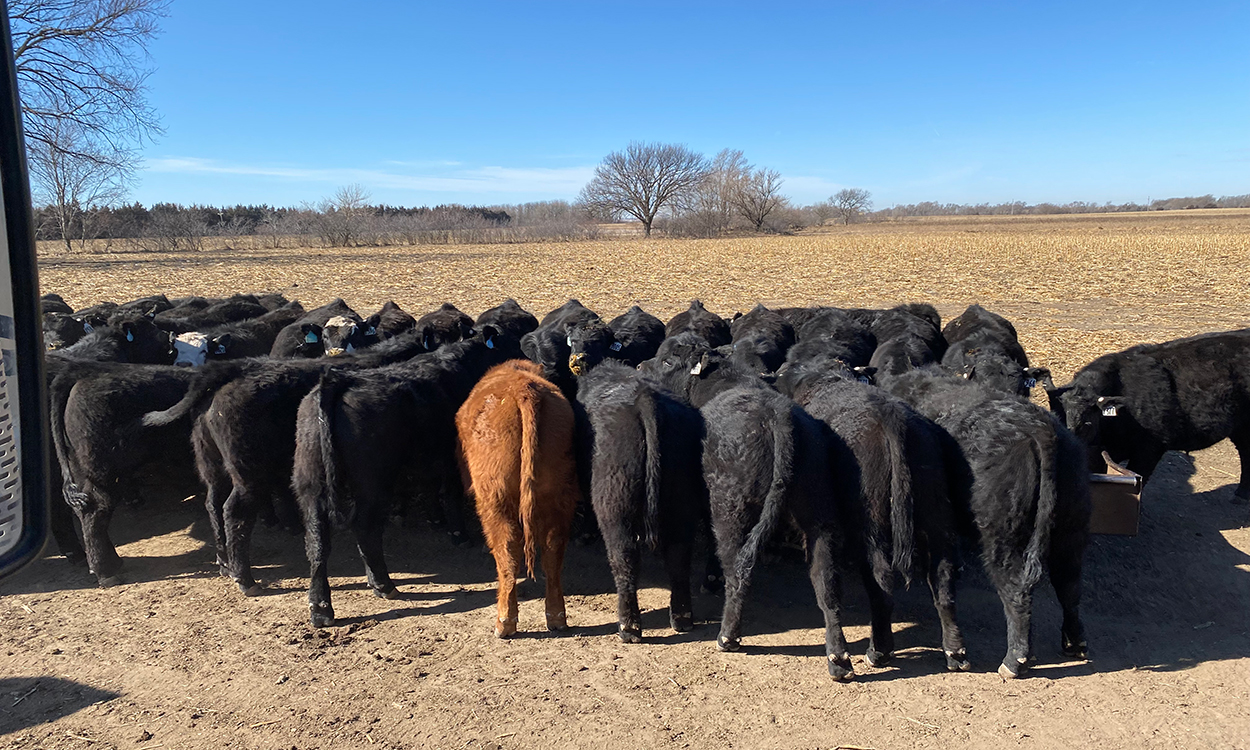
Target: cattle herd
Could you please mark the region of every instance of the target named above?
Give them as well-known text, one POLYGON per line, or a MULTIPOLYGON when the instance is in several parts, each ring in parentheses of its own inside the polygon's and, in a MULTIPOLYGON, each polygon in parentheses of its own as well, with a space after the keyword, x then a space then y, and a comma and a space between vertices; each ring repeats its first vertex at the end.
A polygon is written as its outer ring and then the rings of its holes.
POLYGON ((678 632, 693 628, 691 565, 701 538, 710 550, 699 583, 725 596, 717 648, 740 649, 744 600, 763 549, 791 538, 802 544, 825 627, 828 671, 840 681, 854 676, 840 621, 841 576, 862 582, 872 611, 867 663, 882 666, 893 656, 892 588, 923 579, 932 592, 948 669, 971 669, 954 607, 961 549, 975 550, 1001 599, 1007 623, 1007 651, 997 672, 1012 679, 1031 662, 1031 593, 1047 572, 1063 610, 1061 650, 1074 658, 1087 654, 1078 604, 1090 513, 1089 472, 1102 470, 1102 451, 1147 478, 1166 450, 1197 450, 1231 437, 1243 460, 1237 498, 1250 497, 1250 330, 1208 334, 1101 356, 1057 388, 1045 368, 1032 367, 1011 322, 975 304, 944 326, 931 304, 908 304, 885 310, 820 307, 753 310, 726 320, 696 302, 666 323, 636 306, 608 322, 573 299, 539 320, 510 299, 472 319, 449 304, 416 319, 391 302, 364 319, 339 299, 311 311, 276 294, 169 299, 161 295, 74 311, 56 294, 42 298, 55 478, 66 502, 54 504, 54 535, 66 558, 87 564, 102 586, 119 583, 122 562, 109 538, 109 522, 118 504, 204 493, 220 569, 249 597, 262 591, 251 571, 250 539, 257 520, 303 532, 310 566, 309 608, 314 627, 335 623, 327 568, 334 529, 351 529, 375 595, 396 596, 383 551, 383 528, 395 515, 438 520, 459 544, 478 538, 468 497, 499 572, 496 635, 506 638, 517 630, 516 574, 542 564, 548 629, 568 626, 560 573, 569 538, 601 538, 617 591, 619 637, 632 644, 643 638, 637 590, 643 552, 658 552, 670 580, 670 624, 678 632), (1050 411, 1027 399, 1039 382, 1049 395, 1050 411))

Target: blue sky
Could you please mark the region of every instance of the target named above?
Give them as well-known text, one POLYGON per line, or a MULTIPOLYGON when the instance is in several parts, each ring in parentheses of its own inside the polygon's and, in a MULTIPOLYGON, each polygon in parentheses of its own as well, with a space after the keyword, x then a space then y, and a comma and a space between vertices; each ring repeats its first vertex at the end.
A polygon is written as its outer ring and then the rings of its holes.
POLYGON ((710 155, 725 147, 742 149, 752 163, 781 171, 785 192, 800 204, 822 199, 844 186, 868 188, 877 207, 928 200, 943 202, 1139 201, 1184 194, 1250 194, 1250 3, 862 3, 474 3, 176 0, 151 53, 150 101, 161 115, 165 134, 143 148, 145 165, 131 198, 146 202, 295 205, 330 195, 340 184, 361 183, 379 203, 417 205, 451 202, 489 204, 574 197, 603 156, 635 140, 682 143, 710 155))

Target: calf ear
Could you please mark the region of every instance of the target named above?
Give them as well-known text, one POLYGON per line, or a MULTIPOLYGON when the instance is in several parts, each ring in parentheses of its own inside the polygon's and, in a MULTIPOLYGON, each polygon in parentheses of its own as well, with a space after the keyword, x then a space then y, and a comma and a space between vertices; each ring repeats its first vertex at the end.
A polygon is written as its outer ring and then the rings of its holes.
POLYGON ((432 331, 431 327, 427 325, 421 330, 421 340, 422 346, 427 352, 432 351, 436 348, 435 338, 432 331))
MULTIPOLYGON (((478 333, 474 330, 473 324, 463 319, 460 320, 461 340, 468 340, 478 333)), ((489 339, 487 339, 487 340, 489 344, 489 339)))
POLYGON ((487 348, 494 349, 497 345, 496 339, 500 333, 498 329, 491 325, 485 325, 480 332, 487 348))
POLYGON ((874 384, 874 375, 878 372, 878 368, 869 366, 858 366, 851 369, 856 376, 857 381, 870 384, 874 384))
POLYGON ((1100 396, 1096 401, 1103 417, 1117 417, 1124 413, 1127 406, 1125 399, 1119 396, 1100 396))
POLYGON ((737 320, 743 316, 743 314, 739 311, 735 311, 735 312, 732 318, 731 317, 731 322, 737 320))
POLYGON ((306 323, 301 325, 301 330, 303 342, 308 343, 317 343, 321 341, 321 327, 315 324, 306 323))
POLYGON ((232 343, 232 334, 226 333, 209 339, 209 352, 214 355, 223 355, 227 353, 232 343))
POLYGON ((1025 369, 1026 376, 1040 382, 1048 393, 1057 390, 1052 378, 1052 375, 1049 369, 1044 367, 1033 367, 1025 369))

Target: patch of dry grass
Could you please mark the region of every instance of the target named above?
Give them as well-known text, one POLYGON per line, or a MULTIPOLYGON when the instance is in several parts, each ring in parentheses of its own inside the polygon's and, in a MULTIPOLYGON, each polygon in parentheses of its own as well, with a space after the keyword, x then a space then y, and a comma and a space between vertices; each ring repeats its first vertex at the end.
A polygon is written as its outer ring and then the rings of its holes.
POLYGON ((908 301, 930 301, 948 318, 976 301, 1013 319, 1033 360, 1051 367, 1060 382, 1097 355, 1143 341, 1159 341, 1205 331, 1250 327, 1250 294, 1246 268, 1250 253, 1250 209, 1132 214, 1031 217, 955 217, 829 228, 792 237, 744 237, 709 240, 623 239, 571 243, 380 248, 220 249, 180 254, 124 253, 66 255, 51 242, 40 250, 42 288, 61 293, 75 308, 107 299, 118 301, 152 293, 220 295, 240 291, 282 291, 312 307, 339 295, 365 314, 389 299, 418 314, 448 300, 473 315, 511 296, 540 316, 572 295, 608 318, 636 303, 665 319, 697 297, 721 315, 747 309, 759 301, 771 306, 823 304, 881 307, 908 301))

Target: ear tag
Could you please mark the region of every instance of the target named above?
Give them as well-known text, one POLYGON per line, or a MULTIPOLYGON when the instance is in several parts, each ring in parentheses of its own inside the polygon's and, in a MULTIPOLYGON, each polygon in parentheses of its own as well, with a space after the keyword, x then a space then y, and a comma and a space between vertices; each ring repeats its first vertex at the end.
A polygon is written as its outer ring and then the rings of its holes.
POLYGON ((1107 417, 1114 417, 1118 416, 1118 407, 1114 405, 1103 407, 1102 412, 1102 416, 1107 417))
POLYGON ((305 343, 317 343, 319 339, 317 334, 311 331, 305 334, 305 343))
POLYGON ((366 329, 365 334, 367 336, 371 336, 376 334, 376 330, 374 326, 370 326, 366 329))
POLYGON ((1036 379, 1032 378, 1027 378, 1025 381, 1025 386, 1027 389, 1031 389, 1035 387, 1037 383, 1036 379))
POLYGON ((129 330, 127 330, 126 335, 126 339, 129 343, 134 341, 134 336, 133 331, 129 330))
POLYGON ((492 339, 487 339, 485 343, 485 344, 488 349, 492 349, 496 347, 495 346, 494 343, 492 339))
POLYGON ((871 379, 864 376, 860 375, 855 378, 858 382, 866 384, 871 384, 871 379))
POLYGON ((223 344, 218 344, 215 353, 218 354, 226 354, 226 348, 223 344))
POLYGON ((94 327, 90 323, 84 322, 83 325, 83 329, 85 333, 90 333, 94 331, 94 327))
POLYGON ((703 367, 702 361, 695 364, 693 368, 690 370, 690 374, 696 376, 701 374, 703 367))
POLYGON ((610 348, 612 351, 617 352, 621 351, 622 345, 618 340, 617 342, 613 342, 610 348))
POLYGON ((573 341, 571 337, 571 335, 570 335, 566 337, 566 343, 570 348, 573 344, 573 341))

